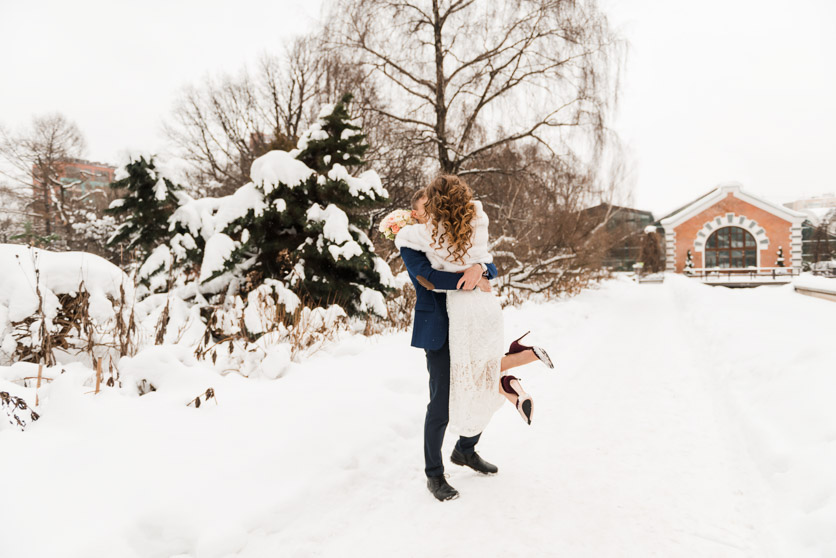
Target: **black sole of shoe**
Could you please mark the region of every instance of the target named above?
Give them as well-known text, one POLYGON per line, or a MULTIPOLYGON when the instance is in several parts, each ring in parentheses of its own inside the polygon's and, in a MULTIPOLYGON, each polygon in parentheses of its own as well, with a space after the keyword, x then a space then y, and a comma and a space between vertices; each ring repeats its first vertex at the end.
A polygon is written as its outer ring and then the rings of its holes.
POLYGON ((529 425, 531 424, 532 404, 531 399, 523 400, 522 406, 522 410, 525 415, 529 425))

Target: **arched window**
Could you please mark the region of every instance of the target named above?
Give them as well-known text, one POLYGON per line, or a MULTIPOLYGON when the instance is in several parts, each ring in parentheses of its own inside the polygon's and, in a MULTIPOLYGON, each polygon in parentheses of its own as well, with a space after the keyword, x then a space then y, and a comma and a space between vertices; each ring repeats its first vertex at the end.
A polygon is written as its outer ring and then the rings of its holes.
POLYGON ((744 229, 737 227, 724 227, 711 234, 706 244, 705 251, 705 268, 741 268, 757 266, 757 246, 754 237, 744 229))

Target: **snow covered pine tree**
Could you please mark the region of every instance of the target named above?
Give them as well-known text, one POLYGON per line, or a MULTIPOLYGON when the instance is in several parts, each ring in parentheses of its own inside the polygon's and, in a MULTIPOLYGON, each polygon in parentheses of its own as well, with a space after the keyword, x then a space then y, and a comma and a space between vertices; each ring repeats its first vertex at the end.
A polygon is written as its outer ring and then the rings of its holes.
POLYGON ((147 161, 143 155, 139 159, 128 163, 125 168, 126 176, 112 183, 110 188, 127 190, 125 197, 114 201, 105 212, 123 221, 106 243, 111 246, 125 241, 128 250, 136 248, 141 249, 141 260, 148 256, 154 247, 167 241, 171 235, 168 220, 178 205, 178 198, 176 194, 182 187, 159 175, 152 156, 147 161))
POLYGON ((302 150, 296 157, 319 174, 309 193, 310 205, 306 211, 305 242, 299 245, 296 251, 297 258, 304 263, 303 289, 317 302, 331 300, 343 306, 350 302, 348 311, 373 312, 380 315, 386 315, 383 294, 395 286, 389 266, 374 254, 372 243, 363 230, 369 228, 368 209, 380 206, 387 201, 388 195, 375 171, 366 171, 353 178, 348 169, 355 169, 364 164, 363 157, 368 148, 360 128, 350 118, 348 111, 351 95, 347 93, 334 107, 324 107, 316 124, 304 134, 297 147, 302 150))
MULTIPOLYGON (((226 273, 257 275, 260 280, 275 279, 286 281, 314 305, 340 304, 349 314, 374 313, 386 316, 384 294, 394 286, 394 279, 387 264, 373 253, 373 245, 362 229, 368 226, 367 210, 385 203, 388 195, 375 171, 368 170, 355 177, 348 172, 364 164, 363 155, 368 148, 360 128, 349 116, 350 95, 344 95, 339 103, 323 107, 316 123, 302 135, 294 151, 274 150, 257 159, 251 169, 252 183, 244 186, 231 197, 235 197, 245 188, 255 189, 263 197, 241 216, 229 222, 222 236, 228 239, 223 265, 213 265, 212 274, 203 280, 208 282, 226 273)), ((200 276, 207 276, 204 268, 200 276)), ((207 257, 210 246, 207 240, 207 257)))

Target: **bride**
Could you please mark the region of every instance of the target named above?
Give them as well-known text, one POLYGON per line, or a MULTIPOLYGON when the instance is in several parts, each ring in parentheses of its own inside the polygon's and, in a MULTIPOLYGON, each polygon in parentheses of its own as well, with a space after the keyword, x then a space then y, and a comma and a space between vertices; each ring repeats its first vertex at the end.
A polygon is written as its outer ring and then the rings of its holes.
POLYGON ((514 405, 527 423, 532 424, 533 398, 522 389, 519 379, 504 373, 509 369, 539 360, 553 369, 552 361, 541 347, 528 347, 515 340, 504 357, 502 348, 504 335, 501 307, 495 294, 474 288, 492 259, 488 246, 488 219, 480 202, 472 199, 472 192, 464 180, 454 175, 441 175, 413 196, 413 215, 419 224, 405 226, 398 231, 394 242, 399 249, 406 247, 425 253, 433 269, 449 272, 464 272, 456 291, 447 291, 446 301, 449 325, 450 376, 449 417, 451 426, 465 437, 480 434, 506 398, 514 405))

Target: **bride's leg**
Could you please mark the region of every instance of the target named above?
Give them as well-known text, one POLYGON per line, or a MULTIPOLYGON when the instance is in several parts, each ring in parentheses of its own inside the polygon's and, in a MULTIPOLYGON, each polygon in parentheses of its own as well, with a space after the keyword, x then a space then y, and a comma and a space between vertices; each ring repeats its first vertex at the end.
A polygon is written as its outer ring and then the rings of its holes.
POLYGON ((528 349, 518 353, 503 356, 501 360, 501 371, 503 372, 507 370, 537 361, 538 359, 533 350, 528 349))

